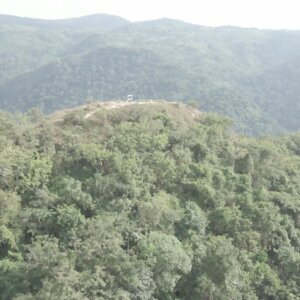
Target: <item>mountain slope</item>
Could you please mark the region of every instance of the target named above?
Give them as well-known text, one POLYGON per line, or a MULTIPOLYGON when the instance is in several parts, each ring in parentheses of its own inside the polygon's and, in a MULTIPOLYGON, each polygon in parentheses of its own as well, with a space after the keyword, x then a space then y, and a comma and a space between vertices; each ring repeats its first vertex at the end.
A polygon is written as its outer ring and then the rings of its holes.
POLYGON ((0 27, 0 37, 1 41, 0 50, 0 84, 18 75, 35 69, 56 59, 65 53, 68 48, 75 44, 77 40, 80 41, 80 36, 61 32, 50 32, 16 26, 0 27))
POLYGON ((263 111, 277 119, 280 124, 286 129, 295 131, 300 129, 298 116, 300 116, 300 56, 292 58, 284 63, 252 79, 251 85, 252 84, 257 87, 258 92, 255 96, 245 84, 245 89, 252 93, 252 98, 255 97, 256 101, 263 111))
MULTIPOLYGON (((297 60, 300 52, 300 31, 273 31, 230 27, 210 28, 167 19, 145 22, 132 23, 115 20, 116 26, 107 32, 92 24, 99 22, 105 25, 107 16, 91 16, 89 17, 61 21, 61 28, 58 21, 50 21, 51 30, 24 29, 26 39, 22 38, 22 28, 11 39, 8 34, 0 52, 0 65, 4 66, 0 72, 0 102, 3 107, 12 110, 26 110, 34 105, 41 107, 47 112, 63 107, 83 103, 87 98, 104 99, 122 99, 129 93, 141 98, 174 99, 184 101, 197 101, 203 110, 221 113, 233 118, 238 129, 246 133, 261 135, 278 133, 300 129, 297 106, 299 64, 297 60), (88 30, 79 31, 75 28, 84 28, 90 26, 88 30), (10 49, 13 49, 14 57, 10 58, 10 49)), ((38 20, 28 20, 24 23, 46 22, 38 20)))
POLYGON ((94 32, 105 32, 128 24, 129 22, 119 17, 101 14, 71 19, 61 20, 43 20, 0 15, 0 38, 1 42, 0 51, 0 84, 20 74, 29 72, 59 58, 64 55, 73 47, 86 37, 90 36, 94 32))
POLYGON ((122 48, 109 48, 107 47, 82 55, 68 57, 57 62, 45 66, 33 72, 22 75, 13 80, 6 83, 0 89, 2 104, 10 110, 27 110, 35 106, 43 107, 46 112, 50 112, 60 107, 71 106, 75 104, 83 103, 87 98, 104 99, 125 99, 128 94, 134 94, 135 97, 142 98, 164 98, 172 100, 181 92, 185 90, 184 85, 188 83, 188 76, 181 71, 178 67, 166 64, 157 56, 151 52, 144 50, 137 50, 122 48), (184 79, 177 83, 175 80, 182 77, 184 79))

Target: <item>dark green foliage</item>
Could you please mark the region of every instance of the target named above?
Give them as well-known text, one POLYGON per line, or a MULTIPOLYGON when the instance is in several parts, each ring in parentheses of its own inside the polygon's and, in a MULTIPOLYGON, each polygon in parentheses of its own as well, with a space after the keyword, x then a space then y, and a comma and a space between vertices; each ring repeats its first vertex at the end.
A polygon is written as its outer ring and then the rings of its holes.
POLYGON ((193 107, 156 102, 152 104, 128 105, 122 108, 102 105, 85 107, 46 119, 35 109, 26 115, 13 116, 2 113, 0 117, 0 299, 82 299, 185 300, 195 299, 212 300, 253 299, 296 300, 300 294, 300 179, 299 134, 277 138, 252 139, 230 134, 228 120, 214 115, 199 114, 193 107), (92 108, 97 109, 91 118, 84 117, 92 108))

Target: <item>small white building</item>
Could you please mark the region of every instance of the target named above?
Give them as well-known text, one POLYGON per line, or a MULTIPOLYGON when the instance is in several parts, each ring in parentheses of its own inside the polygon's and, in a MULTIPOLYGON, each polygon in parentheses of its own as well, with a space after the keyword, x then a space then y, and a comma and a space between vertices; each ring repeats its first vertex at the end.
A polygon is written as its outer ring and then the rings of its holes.
POLYGON ((127 97, 127 101, 132 101, 133 99, 133 95, 128 95, 127 97))

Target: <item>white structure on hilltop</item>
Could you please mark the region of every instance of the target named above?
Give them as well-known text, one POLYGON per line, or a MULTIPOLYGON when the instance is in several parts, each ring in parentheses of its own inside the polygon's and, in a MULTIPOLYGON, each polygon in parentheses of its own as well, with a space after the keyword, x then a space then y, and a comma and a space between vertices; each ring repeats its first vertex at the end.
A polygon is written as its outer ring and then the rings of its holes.
POLYGON ((128 95, 127 97, 127 101, 132 101, 133 99, 133 95, 128 95))

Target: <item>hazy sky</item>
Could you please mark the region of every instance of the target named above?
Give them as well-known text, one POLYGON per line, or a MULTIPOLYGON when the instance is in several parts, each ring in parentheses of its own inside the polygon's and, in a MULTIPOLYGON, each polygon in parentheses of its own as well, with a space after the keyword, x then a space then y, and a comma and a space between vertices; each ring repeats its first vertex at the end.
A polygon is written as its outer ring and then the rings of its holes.
POLYGON ((0 0, 0 14, 7 14, 30 17, 53 19, 66 18, 98 13, 106 13, 121 16, 132 21, 155 19, 164 17, 178 19, 197 24, 213 26, 226 25, 234 25, 246 27, 252 27, 282 29, 300 29, 300 19, 299 15, 300 7, 300 0, 191 0, 90 0, 0 0))

